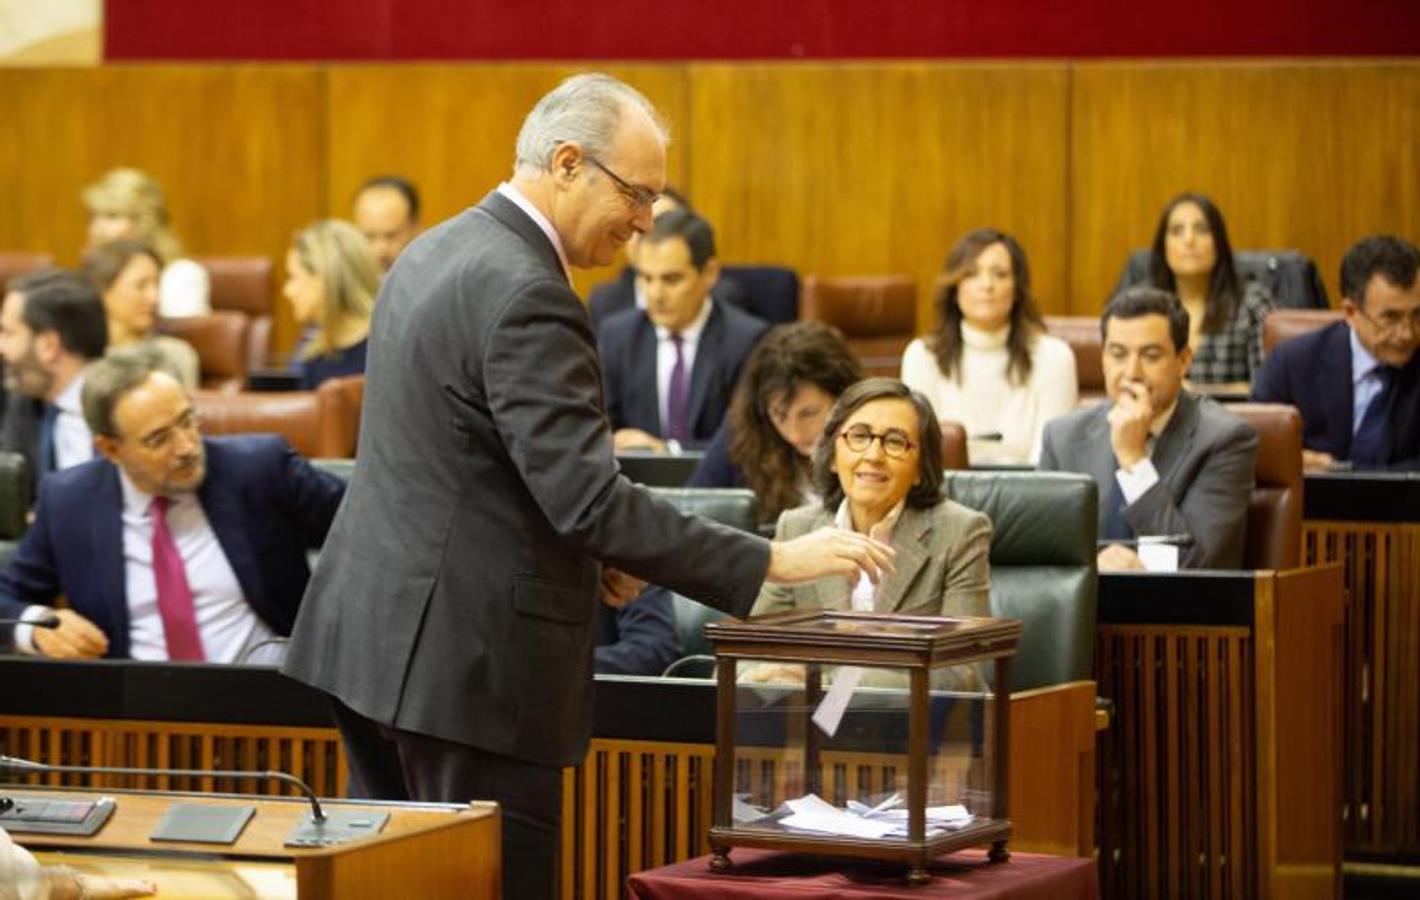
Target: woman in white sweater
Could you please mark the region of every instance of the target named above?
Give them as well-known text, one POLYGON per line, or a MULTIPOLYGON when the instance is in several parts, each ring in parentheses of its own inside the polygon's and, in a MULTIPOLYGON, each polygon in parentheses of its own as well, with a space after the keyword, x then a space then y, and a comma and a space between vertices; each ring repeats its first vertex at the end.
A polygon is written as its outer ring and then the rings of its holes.
POLYGON ((938 324, 934 334, 913 341, 904 352, 901 381, 928 397, 938 418, 962 423, 968 434, 968 455, 973 464, 1033 464, 1039 457, 1043 427, 1048 420, 1073 410, 1078 402, 1078 383, 1073 353, 1065 342, 1047 334, 1031 299, 1028 264, 1023 249, 1013 237, 994 229, 982 228, 966 233, 949 252, 937 299, 938 324))

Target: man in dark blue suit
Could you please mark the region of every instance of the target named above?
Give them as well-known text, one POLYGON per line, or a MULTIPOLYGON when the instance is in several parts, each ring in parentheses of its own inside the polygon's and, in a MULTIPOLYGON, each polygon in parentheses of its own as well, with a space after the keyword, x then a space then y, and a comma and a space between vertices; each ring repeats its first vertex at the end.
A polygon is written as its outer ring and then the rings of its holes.
POLYGON ((1345 321, 1290 340, 1274 349, 1255 377, 1251 396, 1258 401, 1290 404, 1298 407, 1304 422, 1304 458, 1309 468, 1326 468, 1343 459, 1360 469, 1420 469, 1420 329, 1420 250, 1405 240, 1391 236, 1369 236, 1346 252, 1340 269, 1345 321))
POLYGON ((41 481, 35 520, 9 565, 0 574, 0 616, 33 620, 56 616, 60 625, 52 630, 25 625, 2 629, 17 650, 57 657, 97 657, 233 662, 277 636, 289 635, 309 576, 306 551, 322 544, 345 489, 342 479, 313 468, 279 437, 266 435, 202 439, 192 403, 178 382, 140 357, 102 359, 87 371, 82 405, 101 457, 46 477, 41 481), (47 606, 63 594, 70 608, 54 611, 47 606))
POLYGON ((646 298, 645 310, 626 310, 608 317, 598 328, 598 347, 604 373, 604 389, 617 451, 645 449, 657 451, 703 445, 713 437, 725 415, 740 369, 754 344, 767 328, 767 323, 711 296, 719 275, 713 232, 707 221, 687 210, 673 210, 658 217, 637 250, 637 278, 646 298))

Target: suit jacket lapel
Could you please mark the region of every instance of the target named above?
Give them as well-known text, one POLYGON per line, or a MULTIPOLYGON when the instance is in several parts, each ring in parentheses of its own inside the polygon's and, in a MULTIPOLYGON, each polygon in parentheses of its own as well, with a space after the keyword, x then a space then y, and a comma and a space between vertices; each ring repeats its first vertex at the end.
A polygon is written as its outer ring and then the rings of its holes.
POLYGON ((661 434, 663 424, 660 419, 659 387, 657 362, 659 348, 655 327, 646 315, 642 314, 638 318, 631 336, 631 344, 623 393, 626 421, 634 427, 640 428, 653 434, 661 434))
POLYGON ((891 546, 898 552, 894 561, 895 571, 880 583, 874 597, 874 610, 878 612, 894 612, 901 608, 906 597, 929 558, 928 542, 932 531, 932 518, 930 512, 905 507, 893 531, 891 546))
POLYGON ((1176 488, 1172 480, 1180 463, 1194 444, 1194 437, 1200 418, 1198 407, 1199 399, 1186 391, 1181 391, 1175 412, 1163 433, 1156 441, 1150 457, 1161 480, 1176 488))
POLYGON ((1081 434, 1084 444, 1079 450, 1079 458, 1088 462, 1087 471, 1100 487, 1099 508, 1102 525, 1109 496, 1109 486, 1115 483, 1115 473, 1118 468, 1118 463, 1113 452, 1110 436, 1110 428, 1107 417, 1110 405, 1107 400, 1098 404, 1081 434))
POLYGON ((214 455, 211 442, 204 442, 207 448, 208 472, 197 495, 205 515, 242 589, 245 601, 266 621, 271 621, 267 612, 269 605, 259 574, 260 570, 245 525, 245 519, 239 498, 234 491, 222 489, 224 482, 220 453, 214 455))
POLYGON ((110 647, 110 656, 126 658, 129 654, 130 620, 126 592, 126 567, 123 542, 123 524, 124 502, 117 468, 111 464, 105 467, 96 490, 95 509, 111 510, 112 514, 89 516, 91 533, 90 544, 94 553, 95 577, 98 581, 97 591, 112 623, 114 640, 110 647))
POLYGON ((515 203, 495 190, 491 192, 479 203, 478 208, 488 213, 516 233, 533 248, 543 263, 566 282, 567 276, 556 249, 539 225, 515 203))
POLYGON ((1334 433, 1340 438, 1341 457, 1349 459, 1354 419, 1354 387, 1352 373, 1353 365, 1349 326, 1343 322, 1337 325, 1326 341, 1326 350, 1321 355, 1322 370, 1316 383, 1320 386, 1331 386, 1319 392, 1326 406, 1325 419, 1333 424, 1334 433))
POLYGON ((722 356, 721 351, 725 336, 724 314, 715 301, 707 298, 707 302, 712 304, 711 311, 697 345, 692 371, 687 409, 687 421, 693 430, 706 402, 709 384, 722 356))

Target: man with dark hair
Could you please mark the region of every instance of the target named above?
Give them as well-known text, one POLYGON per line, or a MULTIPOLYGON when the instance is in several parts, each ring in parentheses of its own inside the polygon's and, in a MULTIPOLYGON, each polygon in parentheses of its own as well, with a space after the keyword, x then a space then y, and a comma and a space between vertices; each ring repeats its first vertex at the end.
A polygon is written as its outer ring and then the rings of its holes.
POLYGON ((644 310, 626 310, 603 321, 598 329, 598 347, 605 375, 606 400, 617 450, 648 449, 657 451, 706 443, 713 437, 725 415, 741 366, 768 323, 710 296, 720 271, 711 225, 692 212, 683 209, 670 211, 655 219, 651 230, 641 241, 637 256, 637 279, 646 301, 644 310))
POLYGON ((306 553, 322 544, 345 488, 342 479, 312 467, 277 436, 255 435, 202 439, 190 397, 171 374, 153 370, 140 354, 125 354, 95 362, 83 390, 83 408, 101 457, 54 474, 41 482, 35 520, 0 579, 0 618, 59 618, 56 629, 0 628, 0 637, 21 652, 65 658, 97 656, 235 662, 290 631, 309 575, 306 553), (69 608, 55 610, 48 607, 62 593, 69 608))
POLYGON ((1139 555, 1126 544, 1149 536, 1179 536, 1179 565, 1189 568, 1237 568, 1242 562, 1247 508, 1254 479, 1258 440, 1255 430, 1213 401, 1182 389, 1192 354, 1188 345, 1189 315, 1175 295, 1152 287, 1133 287, 1112 298, 1102 316, 1103 364, 1108 402, 1055 419, 1046 425, 1039 468, 1092 474, 1099 487, 1099 536, 1107 543, 1097 556, 1100 570, 1143 569, 1139 555))
POLYGON ((366 181, 355 195, 353 203, 353 218, 356 225, 365 237, 384 271, 388 271, 401 251, 419 233, 420 199, 417 188, 411 181, 399 176, 387 175, 374 177, 366 181))
POLYGON ((35 478, 92 459, 92 436, 84 420, 80 400, 86 365, 103 355, 107 342, 107 319, 98 291, 88 280, 65 270, 49 269, 12 281, 0 307, 0 353, 5 363, 6 402, 4 420, 0 424, 0 449, 24 454, 35 478))
POLYGON ((1327 468, 1344 459, 1357 469, 1420 469, 1420 343, 1420 249, 1395 236, 1370 236, 1349 248, 1341 263, 1342 307, 1346 320, 1287 341, 1273 350, 1253 381, 1252 396, 1256 401, 1292 404, 1300 410, 1304 425, 1304 460, 1309 468, 1327 468))

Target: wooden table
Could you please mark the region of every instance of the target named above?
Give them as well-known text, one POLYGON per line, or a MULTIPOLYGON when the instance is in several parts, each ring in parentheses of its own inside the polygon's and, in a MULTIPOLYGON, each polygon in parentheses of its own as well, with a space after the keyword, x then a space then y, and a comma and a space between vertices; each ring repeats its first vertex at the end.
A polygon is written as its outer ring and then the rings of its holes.
POLYGON ((284 840, 310 807, 305 799, 244 797, 146 792, 95 792, 0 787, 12 798, 63 796, 67 800, 112 797, 117 804, 110 820, 92 838, 12 832, 12 838, 48 864, 65 863, 87 873, 154 880, 162 897, 282 896, 358 900, 399 896, 497 898, 501 892, 499 813, 496 804, 393 804, 326 801, 327 809, 387 812, 390 819, 378 835, 329 847, 301 849, 283 847, 284 840), (222 806, 254 805, 257 811, 232 845, 153 841, 149 837, 174 802, 222 806))
POLYGON ((780 898, 902 898, 906 900, 939 897, 967 900, 982 898, 1010 898, 1014 900, 1092 900, 1098 896, 1097 870, 1092 860, 1013 852, 1007 863, 989 863, 983 850, 967 850, 934 860, 929 883, 908 888, 898 867, 837 862, 813 857, 739 848, 732 853, 734 868, 726 874, 711 873, 707 856, 632 875, 627 884, 629 895, 636 900, 776 900, 780 898))

